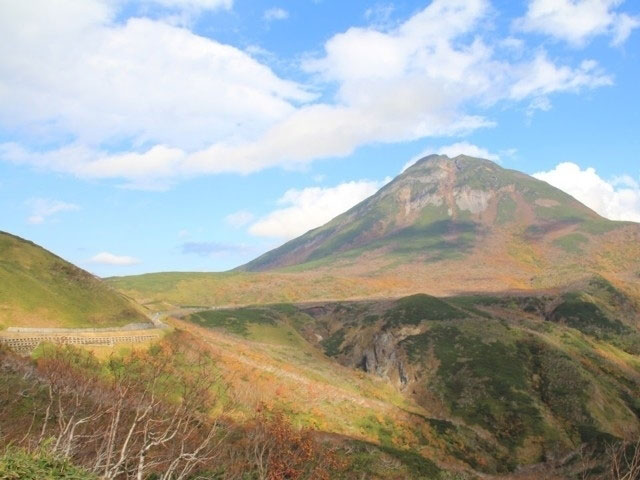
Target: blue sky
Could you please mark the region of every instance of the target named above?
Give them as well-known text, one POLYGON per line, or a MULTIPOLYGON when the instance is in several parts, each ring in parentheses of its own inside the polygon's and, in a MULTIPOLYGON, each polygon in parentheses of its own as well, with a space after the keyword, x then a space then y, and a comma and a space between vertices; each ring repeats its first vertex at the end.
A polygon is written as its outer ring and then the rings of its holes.
POLYGON ((537 176, 565 190, 609 218, 640 221, 640 7, 632 0, 455 0, 378 2, 318 0, 261 1, 231 0, 147 0, 143 1, 69 0, 0 1, 0 229, 28 238, 86 269, 103 276, 172 270, 225 271, 330 219, 371 194, 419 155, 435 152, 481 156, 537 176))

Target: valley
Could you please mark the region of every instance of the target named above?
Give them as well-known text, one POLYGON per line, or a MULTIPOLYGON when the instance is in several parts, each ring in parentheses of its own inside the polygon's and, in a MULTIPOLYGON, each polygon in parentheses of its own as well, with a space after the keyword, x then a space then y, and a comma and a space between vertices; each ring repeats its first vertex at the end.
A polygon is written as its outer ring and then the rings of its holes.
POLYGON ((5 463, 44 443, 49 430, 54 455, 83 469, 88 478, 150 478, 175 464, 215 479, 292 478, 452 479, 605 478, 615 448, 629 448, 640 436, 640 225, 629 222, 610 222, 550 185, 480 158, 433 156, 420 160, 370 198, 326 224, 234 270, 220 273, 165 272, 99 279, 31 243, 8 234, 0 234, 0 344, 3 383, 0 419, 6 439, 21 448, 5 455, 5 463), (100 421, 127 454, 119 464, 79 418, 100 421), (296 462, 293 475, 268 476, 250 449, 263 448, 270 462, 296 462), (153 443, 172 428, 186 439, 181 448, 210 454, 176 454, 165 441, 153 443), (119 413, 132 422, 131 441, 109 406, 109 398, 139 407, 119 413), (51 414, 51 404, 73 399, 76 410, 51 414), (75 429, 91 440, 86 446, 68 435, 75 429), (147 424, 140 415, 145 407, 159 415, 147 424), (14 390, 33 392, 16 399, 14 390), (212 428, 207 435, 195 424, 212 428))

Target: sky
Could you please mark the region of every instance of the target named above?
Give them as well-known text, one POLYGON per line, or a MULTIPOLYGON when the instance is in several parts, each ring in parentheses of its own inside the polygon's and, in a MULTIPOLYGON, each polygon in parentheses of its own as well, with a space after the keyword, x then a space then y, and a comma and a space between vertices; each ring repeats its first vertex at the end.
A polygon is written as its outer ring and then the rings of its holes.
POLYGON ((634 0, 436 0, 432 1, 290 0, 31 0, 27 2, 0 0, 0 229, 27 238, 100 277, 160 271, 220 271, 233 268, 325 222, 369 196, 416 159, 431 153, 480 156, 535 176, 561 188, 610 219, 640 221, 640 4, 634 0))

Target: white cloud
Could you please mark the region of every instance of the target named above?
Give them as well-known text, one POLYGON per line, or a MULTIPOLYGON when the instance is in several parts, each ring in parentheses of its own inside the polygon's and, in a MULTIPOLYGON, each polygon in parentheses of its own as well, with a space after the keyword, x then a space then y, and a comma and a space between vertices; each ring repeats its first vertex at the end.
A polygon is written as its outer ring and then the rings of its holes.
POLYGON ((277 7, 266 9, 263 15, 264 20, 268 21, 279 20, 283 20, 289 18, 289 13, 287 10, 277 7))
POLYGON ((571 92, 611 84, 611 80, 590 60, 575 68, 554 63, 542 49, 530 58, 513 63, 499 57, 492 47, 482 42, 481 27, 491 9, 487 0, 437 0, 393 29, 379 27, 351 28, 328 39, 321 56, 304 61, 303 68, 316 76, 316 87, 337 91, 329 103, 314 102, 311 89, 283 79, 243 51, 162 22, 137 17, 117 24, 112 4, 93 0, 52 4, 44 0, 29 2, 4 2, 0 26, 5 41, 0 44, 0 124, 23 133, 13 142, 0 144, 0 159, 87 178, 124 179, 128 188, 160 188, 192 176, 230 172, 245 174, 272 167, 297 167, 324 157, 346 156, 362 145, 408 141, 433 136, 457 135, 495 124, 484 116, 468 113, 500 102, 531 102, 558 92, 571 92), (74 139, 57 150, 41 151, 36 142, 55 136, 74 139), (117 153, 104 146, 130 142, 132 148, 117 153))
POLYGON ((582 46, 589 40, 598 35, 611 35, 613 45, 620 45, 627 39, 633 29, 640 26, 640 17, 632 17, 624 13, 614 11, 624 0, 530 0, 525 16, 515 21, 515 27, 523 31, 543 33, 565 41, 575 46, 582 46))
POLYGON ((117 266, 130 266, 139 264, 142 262, 138 259, 130 256, 121 256, 117 255, 107 252, 101 252, 92 257, 88 262, 95 264, 117 266))
POLYGON ((299 190, 295 189, 288 190, 278 201, 282 208, 277 209, 260 219, 248 229, 252 235, 282 239, 291 239, 326 223, 376 192, 387 180, 380 182, 362 180, 343 183, 333 187, 311 187, 299 190))
POLYGON ((31 224, 41 224, 48 218, 60 212, 79 210, 79 206, 62 201, 42 198, 33 198, 26 202, 31 211, 31 215, 27 218, 27 222, 31 224))
POLYGON ((592 88, 611 85, 613 81, 611 77, 602 72, 594 60, 584 60, 576 70, 566 66, 559 67, 549 60, 545 52, 539 52, 531 62, 518 66, 517 80, 510 86, 509 97, 515 100, 521 100, 532 97, 534 98, 545 97, 551 93, 567 91, 574 92, 584 88, 592 88))
POLYGON ((312 177, 313 181, 317 183, 321 183, 325 181, 323 180, 326 180, 327 176, 326 174, 317 174, 312 177))
POLYGON ((460 142, 438 148, 438 154, 446 155, 452 158, 459 155, 465 155, 473 157, 491 160, 496 162, 500 160, 499 155, 490 152, 486 149, 465 141, 466 142, 460 142))
POLYGON ((418 161, 428 155, 436 153, 442 155, 446 155, 451 158, 461 155, 465 155, 477 158, 485 159, 499 162, 500 158, 498 154, 492 153, 486 149, 465 141, 441 147, 437 149, 431 148, 427 148, 410 159, 403 167, 401 171, 403 172, 418 161))
POLYGON ((557 165, 553 170, 537 173, 533 176, 550 184, 566 192, 604 217, 614 220, 623 220, 640 222, 640 185, 630 177, 624 177, 610 181, 603 180, 592 167, 582 170, 576 163, 566 162, 557 165))
POLYGON ((220 140, 235 142, 253 136, 295 111, 294 102, 309 100, 313 97, 296 83, 279 78, 268 68, 241 50, 195 34, 188 30, 146 18, 130 18, 123 24, 116 22, 115 3, 96 0, 51 2, 47 0, 16 2, 3 0, 0 6, 0 29, 3 33, 0 52, 0 124, 19 130, 28 140, 64 136, 74 138, 83 145, 94 146, 111 142, 130 141, 136 150, 143 145, 164 144, 187 150, 198 149, 220 140))
POLYGON ((225 217, 225 222, 235 228, 239 228, 246 225, 252 221, 254 217, 252 213, 245 210, 241 210, 230 214, 225 217))
POLYGON ((530 103, 526 110, 527 116, 531 118, 536 111, 549 111, 552 107, 551 103, 548 97, 544 96, 535 97, 530 103))

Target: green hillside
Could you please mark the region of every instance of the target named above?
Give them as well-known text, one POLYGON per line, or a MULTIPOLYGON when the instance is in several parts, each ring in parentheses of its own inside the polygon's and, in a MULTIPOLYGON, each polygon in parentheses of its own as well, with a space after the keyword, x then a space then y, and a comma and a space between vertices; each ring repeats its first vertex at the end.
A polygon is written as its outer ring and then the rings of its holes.
POLYGON ((40 327, 95 327, 120 326, 130 323, 149 321, 137 305, 94 276, 34 244, 11 234, 0 232, 0 328, 15 326, 40 327))

